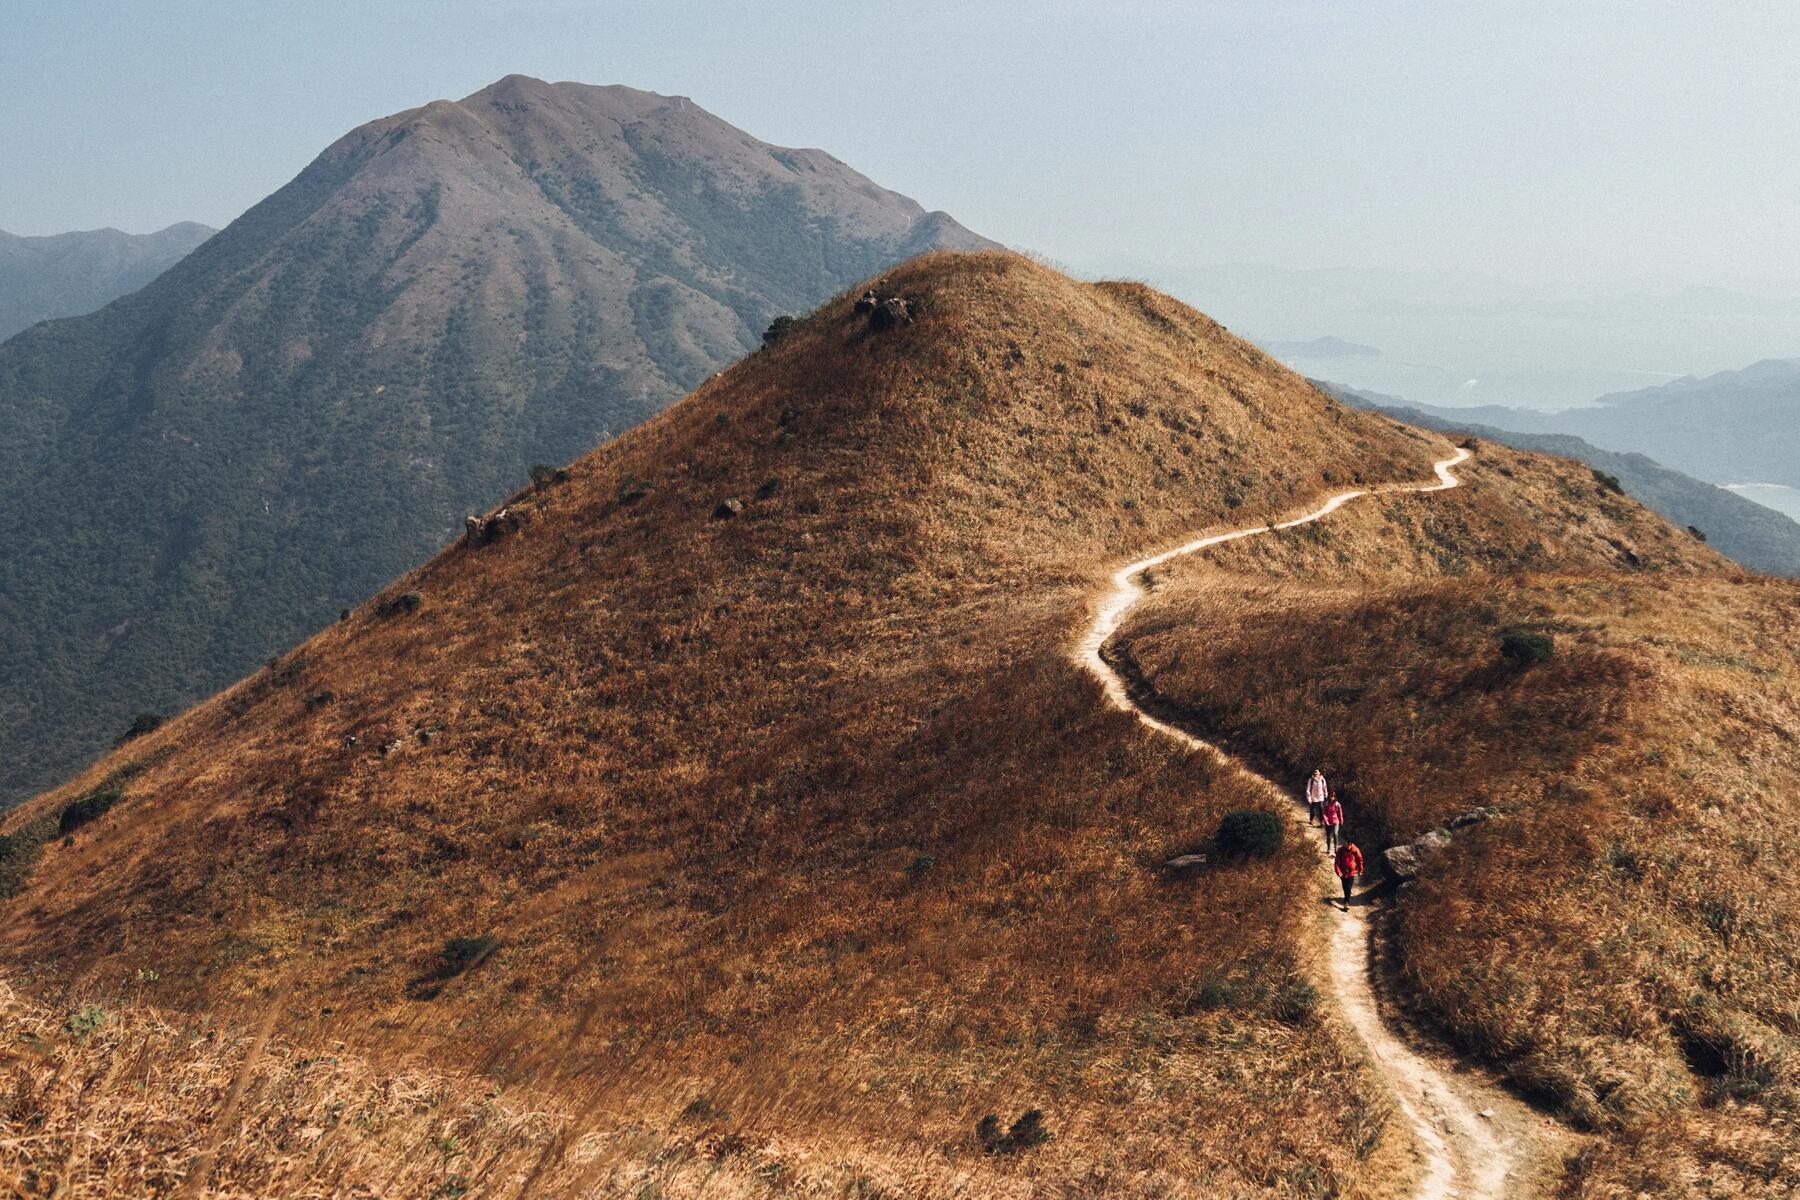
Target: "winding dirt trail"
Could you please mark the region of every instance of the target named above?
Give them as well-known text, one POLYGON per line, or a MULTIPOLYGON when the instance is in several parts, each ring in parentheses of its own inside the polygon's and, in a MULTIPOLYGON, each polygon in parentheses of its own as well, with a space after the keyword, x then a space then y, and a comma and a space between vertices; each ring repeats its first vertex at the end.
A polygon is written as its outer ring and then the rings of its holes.
MULTIPOLYGON (((1414 1134, 1417 1172, 1410 1195, 1421 1200, 1495 1200, 1536 1190, 1533 1175, 1550 1167, 1542 1150, 1558 1140, 1549 1123, 1502 1091, 1472 1075, 1408 1047, 1382 1020, 1372 985, 1371 944, 1366 905, 1350 912, 1333 907, 1327 960, 1333 991, 1343 1018, 1365 1044, 1372 1061, 1390 1086, 1399 1110, 1414 1134)), ((1290 520, 1204 536, 1120 568, 1077 652, 1080 663, 1102 683, 1109 702, 1164 735, 1216 759, 1290 801, 1297 799, 1215 746, 1146 712, 1133 698, 1126 680, 1104 658, 1101 650, 1146 591, 1139 576, 1174 559, 1214 545, 1317 521, 1356 499, 1370 494, 1443 491, 1460 484, 1452 469, 1471 456, 1462 448, 1454 457, 1435 463, 1436 482, 1354 490, 1335 495, 1314 511, 1290 520)), ((1320 872, 1328 893, 1337 889, 1323 858, 1320 872)))

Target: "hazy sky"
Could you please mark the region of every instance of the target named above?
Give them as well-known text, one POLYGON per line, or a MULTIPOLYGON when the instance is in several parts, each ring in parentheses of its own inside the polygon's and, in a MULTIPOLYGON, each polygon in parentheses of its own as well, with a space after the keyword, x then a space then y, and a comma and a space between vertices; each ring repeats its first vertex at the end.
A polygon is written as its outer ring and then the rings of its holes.
POLYGON ((871 176, 994 237, 1087 269, 1141 272, 1219 261, 1480 271, 1515 277, 1713 283, 1800 294, 1800 4, 1781 2, 1510 1, 1085 3, 898 0, 803 3, 441 0, 6 0, 0 11, 0 228, 24 234, 113 225, 140 232, 186 218, 221 225, 293 176, 330 141, 360 122, 437 98, 462 96, 509 72, 680 93, 770 142, 824 147, 871 176))

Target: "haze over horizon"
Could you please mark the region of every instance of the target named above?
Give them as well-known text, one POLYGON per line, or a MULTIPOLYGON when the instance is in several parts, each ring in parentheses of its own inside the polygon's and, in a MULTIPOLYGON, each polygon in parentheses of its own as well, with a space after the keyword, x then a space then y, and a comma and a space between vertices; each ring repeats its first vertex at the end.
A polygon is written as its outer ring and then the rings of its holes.
POLYGON ((111 226, 139 233, 187 219, 221 226, 288 180, 346 128, 438 98, 460 98, 511 72, 676 93, 773 143, 822 147, 991 236, 1101 274, 1255 261, 1284 269, 1342 267, 1459 272, 1532 282, 1599 280, 1668 288, 1716 286, 1780 296, 1800 295, 1800 244, 1771 242, 1756 231, 1793 225, 1800 163, 1768 150, 1800 137, 1800 83, 1770 49, 1800 35, 1800 12, 1768 2, 1707 11, 1675 4, 1524 5, 1485 15, 1409 1, 1349 6, 1228 3, 1197 12, 1135 2, 1098 11, 1070 3, 911 4, 900 22, 886 9, 818 11, 800 39, 759 12, 707 1, 663 5, 404 1, 373 12, 338 1, 273 11, 187 0, 145 11, 80 0, 16 11, 0 59, 10 132, 0 163, 0 228, 27 235, 111 226), (209 47, 204 70, 180 68, 201 40, 209 47))

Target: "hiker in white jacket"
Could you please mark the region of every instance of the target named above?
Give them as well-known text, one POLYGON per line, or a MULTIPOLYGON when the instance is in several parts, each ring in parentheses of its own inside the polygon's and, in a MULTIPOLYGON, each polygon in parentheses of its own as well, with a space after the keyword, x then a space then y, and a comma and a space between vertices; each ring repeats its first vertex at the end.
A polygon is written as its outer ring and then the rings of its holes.
POLYGON ((1309 824, 1316 827, 1322 823, 1324 806, 1329 792, 1327 781, 1320 769, 1315 769, 1306 784, 1305 793, 1309 809, 1309 824))

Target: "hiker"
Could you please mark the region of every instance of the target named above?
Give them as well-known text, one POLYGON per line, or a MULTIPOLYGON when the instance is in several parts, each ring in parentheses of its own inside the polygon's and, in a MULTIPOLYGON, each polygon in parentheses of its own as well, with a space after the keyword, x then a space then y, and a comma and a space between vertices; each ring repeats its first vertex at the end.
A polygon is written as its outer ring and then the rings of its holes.
POLYGON ((1334 870, 1342 885, 1344 906, 1347 910, 1354 884, 1363 871, 1364 867, 1363 857, 1358 847, 1353 843, 1345 843, 1337 850, 1334 860, 1334 870))
POLYGON ((1328 853, 1332 852, 1341 844, 1342 828, 1344 821, 1344 809, 1336 793, 1332 791, 1323 807, 1323 816, 1325 847, 1328 853))
POLYGON ((1327 781, 1319 768, 1315 769, 1305 786, 1305 793, 1309 808, 1309 825, 1316 826, 1321 824, 1323 809, 1328 793, 1327 781))

